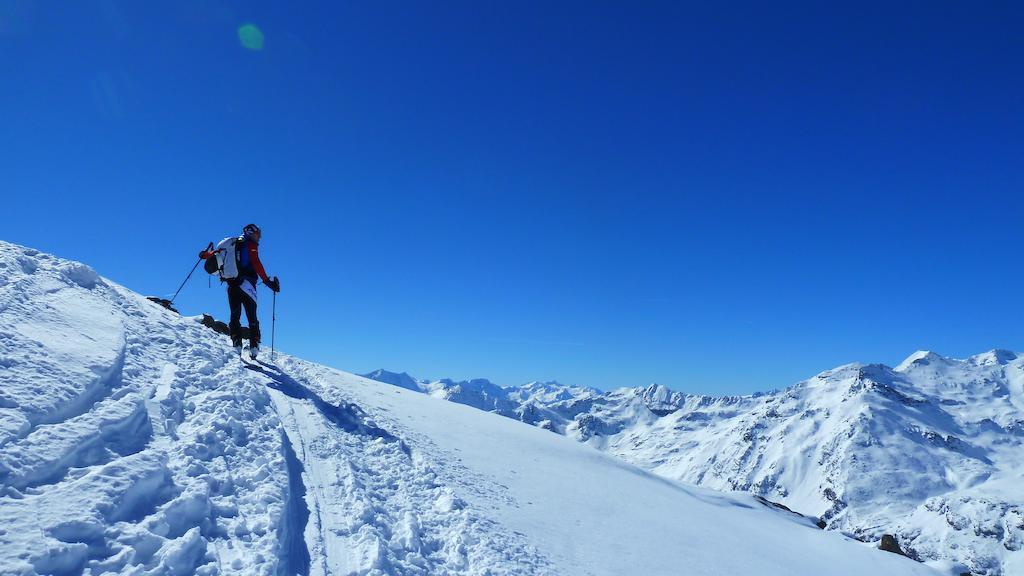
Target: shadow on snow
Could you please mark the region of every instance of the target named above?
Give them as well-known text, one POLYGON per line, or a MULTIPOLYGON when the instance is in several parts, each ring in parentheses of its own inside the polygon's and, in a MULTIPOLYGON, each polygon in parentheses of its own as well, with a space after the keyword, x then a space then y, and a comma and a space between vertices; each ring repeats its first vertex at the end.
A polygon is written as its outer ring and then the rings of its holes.
POLYGON ((409 449, 398 437, 372 423, 364 411, 357 404, 346 402, 336 405, 325 400, 315 392, 307 388, 272 364, 258 362, 258 364, 245 363, 248 369, 265 375, 271 379, 267 386, 294 399, 310 401, 326 419, 346 432, 381 439, 388 442, 398 442, 404 453, 409 454, 409 449))

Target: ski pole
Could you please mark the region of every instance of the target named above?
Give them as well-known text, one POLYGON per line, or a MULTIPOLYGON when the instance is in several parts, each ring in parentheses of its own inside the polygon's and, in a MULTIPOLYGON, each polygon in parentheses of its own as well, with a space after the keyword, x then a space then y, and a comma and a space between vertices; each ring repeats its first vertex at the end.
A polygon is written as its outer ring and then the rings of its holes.
MULTIPOLYGON (((199 258, 185 279, 174 294, 170 300, 172 304, 181 290, 190 278, 193 273, 198 266, 203 260, 202 258, 199 258)), ((208 245, 207 250, 208 250, 214 246, 212 242, 208 245)))
POLYGON ((276 296, 277 292, 275 290, 272 297, 272 343, 271 360, 273 363, 275 356, 275 342, 276 320, 276 296))

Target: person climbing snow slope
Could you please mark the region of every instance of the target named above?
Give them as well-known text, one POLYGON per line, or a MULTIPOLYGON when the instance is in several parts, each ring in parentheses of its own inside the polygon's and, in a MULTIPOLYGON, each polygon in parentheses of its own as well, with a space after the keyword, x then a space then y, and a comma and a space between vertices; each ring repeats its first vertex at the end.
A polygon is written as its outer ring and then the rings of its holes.
POLYGON ((280 291, 280 284, 277 277, 269 278, 259 258, 258 247, 261 237, 261 230, 255 223, 244 226, 242 236, 225 238, 214 248, 200 252, 199 257, 207 261, 207 272, 218 272, 221 280, 227 284, 227 293, 230 311, 229 331, 233 346, 241 354, 242 343, 240 319, 244 307, 249 329, 250 357, 255 359, 258 355, 261 336, 257 310, 257 283, 261 278, 263 283, 275 293, 280 291))

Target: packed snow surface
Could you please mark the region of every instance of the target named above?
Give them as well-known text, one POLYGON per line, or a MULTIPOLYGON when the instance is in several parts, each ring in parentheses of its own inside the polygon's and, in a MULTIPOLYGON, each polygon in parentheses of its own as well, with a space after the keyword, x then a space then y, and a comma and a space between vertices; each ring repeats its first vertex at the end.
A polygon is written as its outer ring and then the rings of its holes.
POLYGON ((936 574, 930 567, 815 527, 810 519, 767 505, 750 494, 720 492, 665 479, 573 440, 504 417, 278 354, 276 364, 243 361, 234 356, 226 339, 189 318, 180 317, 77 264, 0 241, 0 574, 49 574, 578 575, 673 575, 936 574))

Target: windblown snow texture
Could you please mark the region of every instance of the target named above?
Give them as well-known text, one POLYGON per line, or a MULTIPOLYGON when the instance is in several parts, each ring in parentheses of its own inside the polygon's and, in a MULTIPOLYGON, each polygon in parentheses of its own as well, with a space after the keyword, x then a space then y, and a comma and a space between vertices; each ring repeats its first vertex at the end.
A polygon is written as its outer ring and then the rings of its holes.
POLYGON ((278 365, 240 361, 224 337, 202 326, 197 318, 181 318, 77 264, 0 241, 0 574, 49 574, 470 575, 739 574, 792 575, 809 573, 922 575, 935 573, 927 566, 812 527, 811 520, 767 506, 750 495, 721 493, 660 478, 578 443, 511 420, 282 355, 278 365))
POLYGON ((736 397, 713 397, 678 393, 658 385, 606 392, 550 382, 503 388, 484 380, 430 382, 380 370, 367 376, 513 418, 572 437, 665 477, 719 489, 748 491, 825 521, 830 528, 876 544, 885 533, 894 534, 903 550, 916 558, 992 576, 1024 573, 1024 356, 996 349, 961 361, 919 351, 896 367, 852 364, 830 370, 780 392, 736 397))

